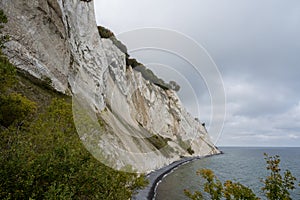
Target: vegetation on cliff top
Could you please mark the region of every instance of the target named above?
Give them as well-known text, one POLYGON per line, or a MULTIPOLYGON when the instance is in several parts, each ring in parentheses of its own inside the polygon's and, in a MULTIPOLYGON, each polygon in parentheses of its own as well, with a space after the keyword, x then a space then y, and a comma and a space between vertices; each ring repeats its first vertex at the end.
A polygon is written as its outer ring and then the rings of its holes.
POLYGON ((154 84, 160 87, 165 90, 171 89, 175 91, 179 91, 180 90, 180 86, 174 81, 169 81, 171 82, 167 83, 163 80, 162 79, 157 77, 154 73, 143 64, 139 62, 135 59, 130 57, 129 53, 128 55, 127 47, 120 41, 116 38, 113 32, 106 28, 102 26, 98 26, 98 30, 101 37, 102 38, 107 38, 111 40, 115 46, 117 46, 126 56, 126 66, 128 67, 130 66, 135 70, 141 73, 144 78, 154 84))

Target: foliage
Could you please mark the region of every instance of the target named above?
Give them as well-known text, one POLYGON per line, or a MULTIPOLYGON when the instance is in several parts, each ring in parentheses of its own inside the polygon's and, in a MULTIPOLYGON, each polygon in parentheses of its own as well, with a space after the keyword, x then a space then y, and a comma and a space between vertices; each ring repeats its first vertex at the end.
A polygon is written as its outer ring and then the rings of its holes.
POLYGON ((170 81, 170 84, 166 83, 161 79, 156 76, 151 70, 147 68, 142 64, 137 61, 135 60, 137 59, 128 59, 127 63, 131 66, 132 66, 134 70, 141 72, 142 75, 144 79, 148 80, 152 83, 160 87, 165 90, 171 89, 177 91, 179 91, 180 87, 175 81, 170 81))
MULTIPOLYGON (((28 99, 22 95, 17 93, 10 93, 8 90, 13 87, 16 82, 16 70, 14 66, 9 62, 7 58, 3 56, 0 51, 0 125, 6 127, 7 127, 14 123, 18 125, 24 120, 35 113, 36 109, 36 104, 28 99)), ((2 21, 2 14, 0 11, 0 17, 2 21)))
POLYGON ((153 135, 150 137, 144 138, 147 140, 152 144, 153 144, 153 147, 154 145, 156 149, 161 149, 168 145, 168 143, 167 142, 171 140, 169 138, 165 138, 159 135, 153 135))
MULTIPOLYGON (((223 198, 227 200, 259 200, 259 199, 250 188, 247 187, 238 182, 236 183, 229 180, 226 181, 222 184, 220 180, 214 175, 213 171, 206 169, 202 169, 197 171, 197 175, 199 175, 205 179, 204 190, 209 196, 210 194, 210 199, 215 200, 219 200, 223 198)), ((266 169, 270 171, 270 175, 265 179, 261 181, 265 184, 262 190, 265 194, 268 200, 289 200, 291 199, 289 191, 295 189, 295 183, 296 179, 288 169, 282 176, 280 173, 281 170, 279 166, 280 160, 278 155, 274 156, 269 156, 266 154, 264 154, 267 165, 266 169)), ((192 193, 186 189, 184 192, 186 196, 193 200, 202 200, 204 195, 199 191, 192 193)))
POLYGON ((127 48, 123 43, 116 38, 113 32, 106 28, 102 26, 98 26, 98 31, 100 35, 101 39, 102 38, 110 39, 116 47, 117 47, 124 53, 125 53, 127 59, 129 55, 128 56, 127 48))
MULTIPOLYGON (((218 200, 222 199, 222 197, 226 199, 227 200, 256 200, 258 199, 255 195, 252 190, 241 184, 239 182, 235 183, 229 180, 227 180, 223 185, 221 182, 210 169, 202 169, 197 171, 197 175, 199 175, 203 178, 205 179, 204 190, 210 197, 210 199, 214 200, 218 200)), ((193 200, 203 200, 203 194, 199 191, 194 192, 196 193, 191 193, 191 192, 187 190, 183 190, 186 195, 186 196, 193 200)))
POLYGON ((22 121, 31 116, 35 113, 36 109, 37 109, 36 104, 20 94, 14 93, 7 95, 1 95, 0 98, 0 124, 6 127, 7 127, 14 123, 18 124, 22 124, 22 121))
POLYGON ((3 94, 7 89, 8 88, 13 86, 16 81, 16 77, 15 79, 16 74, 16 70, 14 66, 9 62, 7 58, 2 55, 1 50, 0 53, 0 93, 2 93, 3 94))
MULTIPOLYGON (((7 35, 3 35, 2 30, 1 30, 4 26, 3 24, 7 23, 8 22, 7 18, 2 9, 0 9, 0 44, 0 48, 3 48, 4 47, 4 43, 8 40, 8 36, 7 35)), ((1 49, 0 52, 1 54, 1 49)))
POLYGON ((211 170, 205 169, 203 169, 199 171, 198 170, 197 175, 201 175, 207 181, 204 185, 204 191, 210 194, 211 199, 216 200, 217 200, 221 199, 222 185, 221 181, 217 179, 217 178, 211 170))
POLYGON ((228 180, 224 183, 223 194, 226 200, 258 200, 259 198, 254 194, 252 190, 245 186, 240 183, 235 183, 229 180, 228 180))
POLYGON ((289 190, 291 190, 295 189, 295 183, 296 179, 289 170, 286 170, 282 176, 280 173, 281 170, 279 166, 281 160, 280 159, 278 155, 274 156, 269 156, 265 152, 265 158, 267 165, 266 169, 270 171, 270 175, 265 179, 261 181, 264 183, 264 187, 262 189, 265 193, 266 197, 270 200, 275 200, 282 199, 286 200, 291 199, 290 196, 289 190))
POLYGON ((193 149, 191 147, 191 146, 187 148, 187 152, 191 155, 195 153, 193 149))
POLYGON ((203 199, 203 194, 199 191, 194 191, 196 192, 192 193, 188 190, 186 189, 185 188, 184 193, 188 198, 189 196, 189 199, 194 200, 203 200, 204 198, 203 199))
MULTIPOLYGON (((71 103, 62 98, 54 99, 48 107, 41 109, 42 113, 35 113, 36 107, 36 103, 29 100, 21 94, 8 92, 14 89, 13 84, 16 80, 14 70, 2 70, 2 74, 5 78, 5 86, 6 90, 1 94, 0 109, 0 119, 1 125, 8 128, 0 129, 0 149, 1 153, 0 160, 0 199, 111 199, 128 199, 136 188, 143 187, 146 183, 143 177, 136 177, 138 175, 119 172, 105 166, 93 158, 83 146, 77 134, 73 121, 71 103), (25 125, 20 129, 19 122, 23 121, 25 125), (32 119, 27 116, 36 114, 32 119)), ((37 106, 45 106, 43 103, 37 106)), ((41 89, 45 88, 40 86, 41 89)))
POLYGON ((131 66, 133 68, 144 65, 136 60, 137 59, 132 58, 128 58, 127 60, 126 58, 126 64, 127 66, 131 66))
POLYGON ((102 26, 98 26, 98 31, 102 39, 103 38, 108 38, 115 37, 114 33, 108 29, 102 26))
MULTIPOLYGON (((146 182, 143 176, 138 176, 134 174, 116 171, 104 165, 98 161, 86 150, 77 134, 73 119, 71 102, 61 96, 54 93, 48 88, 30 81, 28 78, 25 82, 19 83, 22 78, 17 75, 15 67, 0 53, 0 136, 0 199, 117 199, 129 199, 135 190, 145 186, 146 182), (24 85, 24 83, 29 85, 23 87, 26 91, 22 91, 14 84, 24 85), (50 95, 52 100, 49 106, 44 100, 49 99, 50 95), (30 93, 30 99, 39 100, 34 102, 27 97, 30 93), (38 91, 31 91, 37 89, 38 87, 38 91), (57 98, 53 98, 55 94, 57 98)), ((0 15, 1 24, 3 21, 3 13, 1 10, 0 15)), ((46 84, 50 84, 49 80, 45 79, 46 84)))
POLYGON ((12 198, 13 199, 119 199, 129 199, 134 189, 139 188, 145 185, 144 177, 138 177, 134 174, 130 174, 123 172, 119 172, 105 166, 90 155, 88 151, 84 148, 76 132, 72 117, 72 109, 71 104, 62 99, 54 99, 49 107, 42 113, 23 130, 21 131, 12 126, 1 132, 1 146, 0 169, 0 199, 12 198))
POLYGON ((169 84, 170 89, 174 90, 175 91, 179 91, 180 89, 180 85, 179 85, 174 81, 170 81, 169 84))
MULTIPOLYGON (((71 103, 61 98, 54 99, 50 105, 45 108, 41 109, 42 113, 37 113, 31 119, 27 115, 34 115, 36 104, 20 94, 14 92, 10 93, 4 91, 6 95, 1 95, 1 125, 8 127, 0 130, 0 135, 1 139, 0 144, 0 199, 110 199, 129 199, 136 188, 143 187, 146 183, 143 177, 137 177, 137 175, 114 171, 114 170, 105 166, 91 156, 89 152, 84 148, 76 132, 72 117, 72 110, 71 103), (26 125, 20 129, 19 123, 11 123, 22 120, 26 125)), ((6 88, 9 91, 14 90, 13 84, 6 88)), ((15 76, 6 76, 7 79, 11 78, 15 79, 15 76)), ((37 106, 45 106, 45 104, 41 104, 37 106)))

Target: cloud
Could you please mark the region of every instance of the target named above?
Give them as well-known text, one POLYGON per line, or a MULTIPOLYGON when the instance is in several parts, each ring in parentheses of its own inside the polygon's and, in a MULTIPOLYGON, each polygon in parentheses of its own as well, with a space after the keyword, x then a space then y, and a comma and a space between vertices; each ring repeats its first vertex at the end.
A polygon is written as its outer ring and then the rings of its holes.
POLYGON ((252 117, 246 115, 242 116, 238 115, 232 115, 228 116, 227 121, 222 137, 223 141, 223 145, 229 145, 234 143, 239 145, 262 146, 266 145, 271 146, 297 146, 300 141, 300 105, 298 102, 297 104, 286 110, 286 112, 265 116, 264 117, 259 115, 252 117))

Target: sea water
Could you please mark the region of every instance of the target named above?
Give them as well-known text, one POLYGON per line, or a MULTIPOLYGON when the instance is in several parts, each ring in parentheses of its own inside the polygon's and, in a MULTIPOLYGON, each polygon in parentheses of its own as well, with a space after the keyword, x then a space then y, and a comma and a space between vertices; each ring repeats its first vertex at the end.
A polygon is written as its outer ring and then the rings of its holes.
MULTIPOLYGON (((189 199, 184 195, 183 190, 187 189, 191 191, 201 190, 203 187, 203 179, 196 175, 196 170, 205 168, 213 170, 218 178, 222 181, 231 180, 239 182, 249 187, 262 199, 266 199, 260 189, 263 185, 261 179, 266 177, 269 173, 266 169, 266 163, 264 159, 264 152, 270 155, 279 155, 281 160, 280 166, 282 174, 287 169, 291 171, 293 175, 297 178, 297 186, 300 181, 300 147, 291 147, 287 148, 279 147, 264 147, 260 148, 256 147, 224 147, 220 149, 225 153, 220 155, 210 157, 197 160, 181 166, 165 177, 158 186, 156 192, 156 200, 180 200, 189 199)), ((295 200, 300 200, 300 190, 298 185, 297 190, 291 191, 291 197, 295 200)), ((210 199, 207 196, 206 199, 210 199)))

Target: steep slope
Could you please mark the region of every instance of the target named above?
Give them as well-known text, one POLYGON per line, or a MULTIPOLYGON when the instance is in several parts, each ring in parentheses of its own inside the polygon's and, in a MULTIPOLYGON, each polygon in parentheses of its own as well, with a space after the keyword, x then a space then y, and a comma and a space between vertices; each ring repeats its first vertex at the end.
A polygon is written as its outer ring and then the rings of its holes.
POLYGON ((125 55, 108 39, 101 39, 98 32, 94 15, 93 2, 76 0, 69 1, 61 0, 40 0, 30 1, 2 0, 0 4, 9 19, 5 32, 12 37, 4 52, 16 66, 28 72, 39 79, 49 80, 54 88, 59 91, 73 96, 73 110, 76 127, 79 135, 88 150, 97 158, 113 168, 126 170, 128 165, 140 172, 147 172, 161 167, 179 159, 183 156, 200 156, 220 153, 211 142, 205 128, 191 116, 183 108, 175 92, 171 90, 165 90, 151 83, 143 78, 140 73, 130 68, 126 69, 125 55), (101 123, 97 123, 100 118, 101 123))

